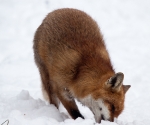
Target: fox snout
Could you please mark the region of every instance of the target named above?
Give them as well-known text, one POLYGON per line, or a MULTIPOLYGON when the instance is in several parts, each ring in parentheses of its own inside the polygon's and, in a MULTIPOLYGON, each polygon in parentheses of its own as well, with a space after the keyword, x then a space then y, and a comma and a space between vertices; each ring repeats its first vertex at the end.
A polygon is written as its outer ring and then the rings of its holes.
POLYGON ((110 119, 106 119, 103 114, 99 116, 95 116, 97 115, 93 116, 95 117, 95 121, 98 123, 101 123, 102 120, 109 121, 113 122, 115 120, 108 118, 110 119))
POLYGON ((102 114, 99 118, 95 118, 95 120, 97 123, 101 123, 102 120, 113 122, 114 121, 114 117, 113 119, 105 119, 105 118, 102 114))

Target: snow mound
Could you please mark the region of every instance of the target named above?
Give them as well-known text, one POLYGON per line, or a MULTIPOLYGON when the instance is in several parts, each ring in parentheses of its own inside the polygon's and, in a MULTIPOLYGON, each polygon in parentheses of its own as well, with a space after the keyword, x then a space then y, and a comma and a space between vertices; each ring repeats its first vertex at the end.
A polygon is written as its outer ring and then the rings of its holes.
POLYGON ((53 121, 57 121, 60 122, 64 120, 62 114, 56 109, 54 105, 48 105, 43 101, 40 99, 34 99, 30 96, 28 91, 22 90, 17 96, 6 100, 4 98, 3 102, 5 106, 4 105, 4 109, 2 109, 2 113, 1 117, 4 118, 11 118, 19 120, 20 118, 29 121, 27 120, 32 120, 40 118, 45 117, 53 119, 56 119, 53 121))
MULTIPOLYGON (((98 125, 98 123, 95 123, 94 119, 93 118, 89 118, 81 119, 83 118, 78 118, 75 120, 72 119, 68 117, 63 113, 59 113, 61 112, 53 105, 47 104, 43 101, 40 99, 35 99, 31 97, 28 91, 24 90, 22 90, 19 94, 14 97, 7 99, 3 99, 3 106, 0 107, 0 109, 2 112, 2 114, 0 116, 0 123, 2 123, 8 119, 10 124, 13 125, 56 125, 98 125)), ((101 124, 104 125, 148 125, 149 122, 150 124, 150 121, 145 120, 140 122, 138 121, 129 122, 129 123, 117 120, 114 121, 116 122, 102 121, 101 124)), ((8 123, 6 121, 6 123, 4 125, 8 123)))

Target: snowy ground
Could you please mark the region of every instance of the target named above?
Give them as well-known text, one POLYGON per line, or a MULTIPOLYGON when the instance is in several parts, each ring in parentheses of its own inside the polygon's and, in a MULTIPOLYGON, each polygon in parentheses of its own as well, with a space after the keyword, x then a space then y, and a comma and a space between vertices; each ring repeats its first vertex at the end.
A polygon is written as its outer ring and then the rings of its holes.
MULTIPOLYGON (((0 124, 9 119, 9 125, 94 125, 95 123, 92 113, 85 107, 83 107, 79 104, 79 108, 86 119, 84 120, 80 118, 74 120, 70 118, 64 108, 60 105, 60 111, 53 106, 44 101, 41 92, 40 79, 38 71, 34 63, 33 57, 32 44, 33 36, 36 29, 40 24, 43 18, 51 11, 58 8, 69 7, 77 8, 86 12, 92 16, 98 23, 104 36, 112 61, 117 72, 120 71, 125 74, 124 84, 129 84, 133 87, 126 93, 125 110, 114 123, 106 121, 102 121, 101 125, 150 125, 150 6, 150 1, 146 0, 80 0, 0 0, 0 124)), ((7 125, 7 122, 3 124, 7 125)))

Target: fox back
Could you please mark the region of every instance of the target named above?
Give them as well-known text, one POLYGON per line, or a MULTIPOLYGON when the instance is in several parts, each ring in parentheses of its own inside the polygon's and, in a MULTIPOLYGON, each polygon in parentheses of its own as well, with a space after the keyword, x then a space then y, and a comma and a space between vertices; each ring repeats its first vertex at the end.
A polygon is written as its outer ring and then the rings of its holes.
POLYGON ((35 61, 38 67, 40 73, 42 84, 43 91, 44 95, 47 95, 49 102, 54 105, 58 108, 60 100, 64 106, 73 119, 80 117, 84 118, 81 114, 75 102, 75 98, 83 104, 87 106, 93 112, 96 122, 101 122, 101 120, 106 120, 113 121, 114 117, 118 117, 123 110, 124 106, 125 93, 129 89, 130 85, 122 85, 124 76, 123 73, 115 73, 109 57, 102 35, 98 26, 96 22, 88 15, 84 12, 74 9, 69 9, 59 9, 49 13, 38 28, 35 34, 34 39, 34 47, 33 45, 35 61))

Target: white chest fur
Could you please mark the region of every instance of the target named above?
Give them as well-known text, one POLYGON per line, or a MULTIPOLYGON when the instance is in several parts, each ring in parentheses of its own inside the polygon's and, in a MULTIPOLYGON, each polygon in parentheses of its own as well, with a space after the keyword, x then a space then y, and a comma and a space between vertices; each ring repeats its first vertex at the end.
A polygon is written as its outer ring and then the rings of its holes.
POLYGON ((96 122, 100 122, 101 119, 106 120, 110 119, 110 114, 107 106, 104 105, 106 104, 104 104, 102 99, 94 100, 91 96, 91 95, 87 96, 86 98, 80 99, 79 100, 82 104, 90 108, 91 111, 93 112, 96 122))

